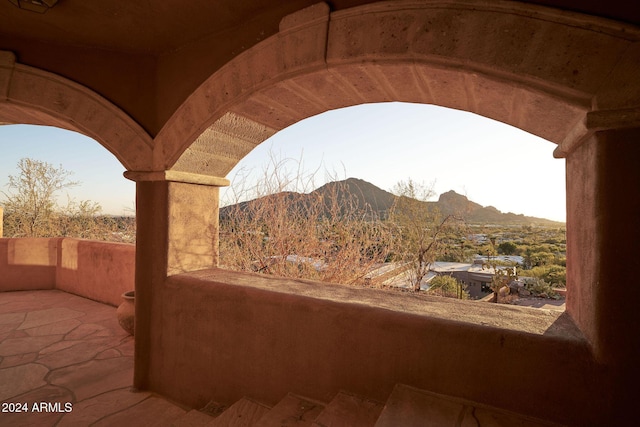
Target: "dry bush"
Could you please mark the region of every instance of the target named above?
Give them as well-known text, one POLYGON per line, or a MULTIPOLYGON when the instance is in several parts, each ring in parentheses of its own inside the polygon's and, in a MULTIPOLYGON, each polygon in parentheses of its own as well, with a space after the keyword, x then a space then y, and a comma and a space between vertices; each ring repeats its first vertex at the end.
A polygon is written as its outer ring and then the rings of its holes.
POLYGON ((454 214, 442 215, 438 209, 428 204, 428 200, 434 195, 433 184, 417 183, 411 179, 397 183, 393 191, 397 197, 390 213, 389 222, 393 225, 396 245, 399 250, 394 255, 395 260, 405 264, 405 274, 409 287, 416 292, 420 291, 424 279, 429 273, 432 264, 441 256, 446 248, 446 240, 461 234, 465 228, 464 221, 462 214, 454 214))
POLYGON ((358 207, 357 198, 339 184, 324 187, 323 191, 308 192, 314 185, 315 173, 304 175, 300 172, 300 162, 289 159, 275 161, 272 156, 271 166, 264 172, 261 182, 249 189, 246 181, 234 182, 236 203, 221 209, 220 256, 222 266, 233 270, 254 271, 283 277, 304 278, 328 282, 348 284, 364 284, 366 274, 374 267, 384 262, 390 249, 390 234, 385 224, 380 221, 370 207, 358 207), (291 174, 286 167, 291 164, 299 166, 291 174))
POLYGON ((86 200, 77 203, 67 196, 67 205, 59 205, 58 198, 65 190, 80 185, 75 181, 70 181, 71 172, 43 161, 23 157, 18 163, 19 175, 9 176, 9 192, 1 192, 2 196, 0 204, 4 205, 4 237, 71 237, 97 240, 127 242, 131 243, 135 241, 135 219, 126 217, 114 217, 101 215, 101 208, 98 203, 86 200))

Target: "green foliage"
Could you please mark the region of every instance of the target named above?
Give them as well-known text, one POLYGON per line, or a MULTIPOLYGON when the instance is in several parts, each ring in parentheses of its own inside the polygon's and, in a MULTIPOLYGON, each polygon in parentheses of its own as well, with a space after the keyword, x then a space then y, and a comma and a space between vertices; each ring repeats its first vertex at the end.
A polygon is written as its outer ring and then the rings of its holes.
POLYGON ((508 255, 513 255, 517 253, 517 245, 512 242, 509 241, 501 243, 498 246, 498 252, 499 254, 508 255))
POLYGON ((521 271, 521 275, 522 275, 542 280, 554 286, 564 287, 566 284, 566 267, 558 265, 550 265, 544 266, 535 267, 529 270, 525 270, 521 271))
POLYGON ((470 297, 465 285, 464 285, 453 277, 446 275, 438 275, 430 281, 427 293, 445 297, 463 299, 469 299, 470 297))
POLYGON ((498 266, 494 264, 492 267, 494 268, 495 272, 490 285, 491 290, 495 293, 495 302, 500 302, 498 297, 500 289, 509 285, 513 280, 517 279, 517 275, 513 268, 502 268, 498 269, 498 266))
POLYGON ((552 285, 544 280, 539 278, 524 278, 525 287, 532 295, 541 297, 546 298, 557 298, 558 296, 556 292, 552 289, 552 285))
MULTIPOLYGON (((252 202, 238 202, 221 210, 220 252, 223 265, 238 269, 255 269, 280 275, 290 275, 346 283, 358 283, 361 273, 348 278, 343 274, 356 264, 363 266, 388 262, 398 262, 412 290, 418 290, 434 261, 471 262, 478 253, 492 266, 513 266, 512 262, 500 260, 497 255, 520 255, 524 257, 522 276, 538 275, 549 283, 564 284, 566 240, 564 229, 539 226, 489 225, 467 225, 462 222, 463 212, 444 215, 436 208, 437 204, 427 200, 434 195, 431 186, 409 180, 398 183, 389 198, 372 210, 370 204, 362 202, 363 188, 369 193, 371 189, 349 179, 340 187, 332 183, 304 195, 295 191, 308 191, 313 180, 306 177, 295 176, 291 178, 282 173, 281 162, 273 162, 274 171, 265 173, 266 182, 256 187, 268 189, 265 193, 243 199, 252 202), (302 259, 320 259, 325 266, 334 265, 332 274, 325 274, 309 268, 310 264, 294 267, 285 261, 291 255, 298 255, 302 259), (305 188, 299 189, 288 186, 292 182, 301 182, 305 188), (346 219, 348 224, 340 222, 346 219)), ((492 285, 497 290, 509 283, 514 273, 498 273, 492 285)))

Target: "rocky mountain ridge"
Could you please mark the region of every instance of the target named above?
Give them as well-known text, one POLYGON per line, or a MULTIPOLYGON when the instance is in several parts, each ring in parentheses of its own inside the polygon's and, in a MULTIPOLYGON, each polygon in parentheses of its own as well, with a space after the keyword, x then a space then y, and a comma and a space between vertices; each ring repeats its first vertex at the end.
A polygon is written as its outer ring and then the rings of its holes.
MULTIPOLYGON (((437 209, 444 215, 453 214, 464 217, 467 222, 473 224, 524 225, 561 226, 565 224, 542 218, 531 217, 510 212, 504 213, 492 206, 483 206, 470 200, 465 196, 451 190, 440 195, 438 201, 423 202, 433 209, 437 209)), ((297 203, 303 203, 307 199, 322 197, 327 198, 333 195, 341 199, 351 195, 359 208, 369 207, 381 217, 385 217, 393 205, 396 196, 366 181, 356 178, 349 178, 345 180, 330 182, 307 194, 285 193, 279 194, 291 197, 296 194, 297 203)), ((244 209, 256 201, 248 201, 237 204, 220 208, 221 219, 227 216, 235 208, 244 209)), ((265 198, 275 197, 271 195, 265 198)))

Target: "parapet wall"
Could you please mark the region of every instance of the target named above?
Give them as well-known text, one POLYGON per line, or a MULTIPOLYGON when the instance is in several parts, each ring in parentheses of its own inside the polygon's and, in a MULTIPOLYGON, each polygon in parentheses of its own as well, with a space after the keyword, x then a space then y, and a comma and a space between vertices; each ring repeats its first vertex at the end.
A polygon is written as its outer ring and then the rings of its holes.
POLYGON ((0 292, 7 291, 49 289, 57 289, 115 306, 120 305, 122 293, 134 289, 135 269, 135 245, 94 241, 69 238, 0 238, 0 292))
POLYGON ((157 289, 153 297, 161 299, 162 313, 156 313, 154 352, 149 359, 151 364, 150 389, 192 407, 201 407, 211 400, 230 404, 245 395, 272 405, 290 392, 328 402, 341 388, 382 402, 386 400, 394 385, 400 383, 501 408, 518 413, 575 425, 600 425, 597 417, 610 403, 607 396, 599 395, 599 387, 607 388, 602 366, 593 359, 588 345, 568 315, 527 308, 397 293, 307 281, 273 278, 255 274, 212 269, 171 276, 157 289))

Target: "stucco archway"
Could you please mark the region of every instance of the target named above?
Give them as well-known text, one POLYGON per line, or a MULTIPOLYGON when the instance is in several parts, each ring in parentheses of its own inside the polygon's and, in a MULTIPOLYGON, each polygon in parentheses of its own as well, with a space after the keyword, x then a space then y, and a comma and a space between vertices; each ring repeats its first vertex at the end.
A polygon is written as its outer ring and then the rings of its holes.
MULTIPOLYGON (((179 274, 217 266, 217 216, 209 213, 219 205, 217 189, 233 166, 266 137, 299 120, 331 109, 370 102, 395 101, 428 103, 464 110, 504 122, 557 143, 556 156, 567 158, 567 199, 568 285, 567 316, 578 326, 590 358, 614 368, 613 400, 625 401, 624 391, 630 383, 624 370, 634 360, 638 342, 627 338, 622 327, 637 320, 631 302, 624 301, 624 309, 612 289, 632 275, 618 266, 633 264, 627 224, 631 223, 639 208, 625 200, 626 187, 637 190, 638 168, 633 165, 640 118, 640 29, 619 23, 515 2, 482 3, 461 1, 428 2, 401 1, 378 3, 332 13, 323 2, 282 19, 279 33, 236 57, 208 79, 179 108, 155 139, 156 154, 162 153, 163 172, 152 176, 139 175, 138 190, 145 198, 146 211, 137 210, 146 228, 140 233, 149 251, 137 253, 140 260, 161 259, 163 264, 138 263, 136 292, 151 301, 136 332, 149 337, 147 342, 137 341, 136 385, 151 388, 163 378, 151 355, 181 337, 164 331, 154 333, 152 326, 157 318, 174 319, 172 312, 163 309, 163 301, 171 300, 187 311, 205 295, 214 294, 207 281, 229 284, 231 275, 214 269, 199 286, 179 274), (189 284, 190 297, 176 284, 184 278, 189 284), (610 249, 623 240, 626 253, 610 249), (159 211, 170 212, 165 222, 154 214, 159 211), (215 231, 213 236, 203 236, 202 229, 215 231)), ((179 351, 163 356, 162 363, 175 363, 183 357, 179 351)), ((482 342, 489 351, 504 354, 501 345, 482 342)), ((516 389, 519 384, 505 382, 497 388, 516 389)), ((199 365, 203 371, 210 368, 203 357, 199 365)), ((545 394, 547 385, 540 384, 536 393, 545 394)), ((542 338, 541 351, 553 342, 542 338)), ((536 387, 533 380, 527 384, 529 391, 536 387)), ((478 379, 477 386, 482 389, 485 380, 478 379)), ((513 358, 507 363, 517 370, 513 358)))
MULTIPOLYGON (((6 14, 3 43, 35 67, 52 70, 94 88, 153 132, 163 126, 152 144, 145 133, 98 95, 62 78, 17 64, 12 54, 0 54, 0 120, 52 124, 92 135, 119 158, 137 181, 139 230, 136 257, 136 385, 199 407, 213 397, 227 401, 249 393, 273 401, 284 393, 311 385, 316 399, 343 387, 375 397, 401 376, 416 386, 570 424, 625 424, 625 416, 634 417, 634 394, 640 374, 637 362, 640 340, 628 327, 640 321, 635 299, 619 292, 620 286, 635 284, 636 244, 640 239, 640 170, 637 160, 640 156, 640 48, 638 28, 617 22, 512 1, 456 0, 390 1, 346 9, 370 0, 343 0, 334 14, 322 3, 283 18, 277 34, 248 49, 257 39, 273 34, 283 3, 256 1, 247 10, 229 1, 143 8, 126 4, 127 19, 113 20, 112 4, 88 8, 58 7, 42 21, 14 10, 6 14), (573 288, 567 314, 581 327, 574 337, 538 335, 398 313, 335 301, 327 302, 270 288, 273 282, 251 288, 255 277, 216 270, 217 187, 228 170, 265 137, 302 118, 333 108, 387 100, 431 103, 472 111, 538 134, 559 144, 556 154, 567 158, 568 234, 573 288), (355 322, 364 325, 361 352, 351 352, 344 337, 353 330, 341 314, 356 313, 355 322), (370 328, 367 320, 383 311, 394 319, 370 328), (418 343, 411 362, 393 349, 412 350, 406 343, 418 343), (201 81, 205 81, 163 125, 164 119, 201 81), (269 321, 278 339, 259 333, 269 321), (332 313, 324 324, 308 314, 332 313), (503 372, 480 366, 489 359, 503 372), (182 43, 165 44, 180 32, 182 43), (104 60, 85 68, 87 58, 104 60), (108 64, 95 80, 89 75, 108 64), (224 303, 223 311, 212 311, 212 305, 224 303), (154 23, 141 32, 138 22, 154 23), (115 80, 138 68, 130 78, 115 80), (553 388, 543 374, 553 375, 553 388), (273 311, 262 312, 270 301, 273 311), (137 94, 147 102, 134 102, 137 94), (144 81, 143 92, 135 84, 144 81)), ((590 2, 533 0, 638 23, 631 6, 590 2)), ((286 2, 289 11, 313 1, 286 2)))
POLYGON ((95 139, 117 158, 126 169, 141 170, 152 170, 152 141, 148 134, 133 120, 120 109, 94 92, 76 83, 57 75, 17 63, 14 55, 10 52, 0 51, 0 123, 45 125, 57 127, 78 132, 95 139))
MULTIPOLYGON (((177 176, 176 181, 225 185, 224 176, 254 147, 279 130, 302 119, 331 109, 370 102, 395 101, 429 103, 468 111, 512 125, 558 144, 555 157, 570 157, 600 131, 637 127, 640 122, 640 29, 612 21, 548 8, 509 2, 481 3, 454 0, 434 3, 410 0, 376 3, 332 13, 324 2, 283 18, 279 33, 239 55, 204 82, 172 116, 155 140, 156 154, 162 153, 165 171, 161 179, 177 176)), ((594 154, 580 154, 567 161, 568 246, 572 248, 571 263, 575 266, 589 264, 589 269, 569 269, 569 282, 582 285, 568 302, 568 309, 593 343, 601 340, 604 331, 594 324, 594 311, 590 309, 601 289, 592 276, 600 271, 598 247, 604 238, 602 216, 584 216, 583 200, 589 200, 595 210, 605 177, 596 169, 602 167, 594 154), (582 242, 580 235, 596 235, 589 242, 582 242)), ((216 249, 208 249, 208 255, 192 266, 203 268, 217 261, 216 249)), ((175 255, 190 248, 176 246, 175 255)), ((598 145, 597 150, 614 149, 610 146, 598 145)), ((181 266, 170 271, 187 271, 181 266)))
POLYGON ((172 117, 155 140, 165 154, 165 166, 176 171, 223 177, 255 146, 276 132, 302 119, 332 109, 369 102, 400 101, 433 104, 469 111, 509 124, 559 144, 558 156, 566 156, 587 134, 587 114, 597 110, 615 110, 633 107, 640 91, 640 86, 633 76, 637 66, 639 30, 613 22, 536 6, 508 3, 478 4, 461 1, 438 2, 403 1, 377 3, 334 13, 323 2, 282 19, 279 33, 241 54, 202 84, 172 117))

